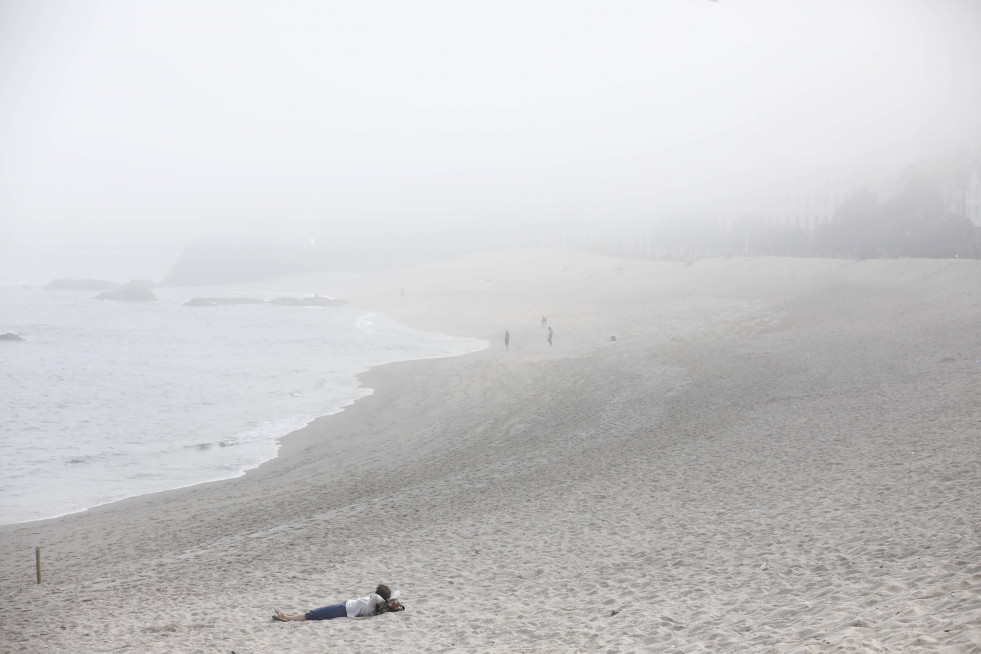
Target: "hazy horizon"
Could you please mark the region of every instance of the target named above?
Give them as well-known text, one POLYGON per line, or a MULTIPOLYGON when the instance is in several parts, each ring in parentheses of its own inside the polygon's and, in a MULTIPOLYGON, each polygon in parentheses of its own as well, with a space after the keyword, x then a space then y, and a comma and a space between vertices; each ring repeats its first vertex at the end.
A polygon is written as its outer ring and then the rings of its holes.
POLYGON ((353 242, 438 234, 460 226, 571 221, 655 215, 693 197, 718 197, 790 174, 830 168, 892 167, 981 142, 981 5, 970 0, 899 0, 783 2, 776 0, 654 0, 608 4, 542 2, 518 3, 385 2, 272 4, 255 2, 0 2, 0 282, 60 274, 92 275, 130 269, 129 276, 160 277, 186 244, 200 240, 347 239, 353 242))

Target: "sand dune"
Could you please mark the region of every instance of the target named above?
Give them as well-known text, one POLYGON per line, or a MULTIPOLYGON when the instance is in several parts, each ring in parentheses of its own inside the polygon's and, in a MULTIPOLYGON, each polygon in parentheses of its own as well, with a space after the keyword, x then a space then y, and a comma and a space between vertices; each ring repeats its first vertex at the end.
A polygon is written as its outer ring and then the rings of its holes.
POLYGON ((7 608, 0 623, 0 651, 9 652, 615 652, 981 652, 981 261, 701 260, 694 265, 609 259, 562 252, 524 250, 363 277, 278 280, 284 288, 337 295, 422 329, 487 338, 489 349, 462 357, 382 366, 362 377, 375 394, 285 439, 280 457, 239 479, 128 500, 64 518, 0 528, 0 586, 7 608), (406 612, 364 619, 293 624, 270 621, 271 609, 305 610, 368 592, 380 580, 402 589, 406 612), (40 544, 45 555, 46 583, 34 584, 34 548, 40 544), (556 335, 550 348, 539 319, 547 315, 556 335), (505 328, 513 336, 509 352, 502 343, 505 328))

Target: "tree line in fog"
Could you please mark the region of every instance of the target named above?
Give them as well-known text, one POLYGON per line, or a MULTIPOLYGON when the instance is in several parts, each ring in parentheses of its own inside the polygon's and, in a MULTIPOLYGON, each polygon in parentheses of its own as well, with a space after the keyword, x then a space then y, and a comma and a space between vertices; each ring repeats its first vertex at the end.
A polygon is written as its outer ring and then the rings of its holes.
POLYGON ((883 201, 871 188, 862 188, 847 196, 829 220, 818 225, 812 230, 775 223, 761 216, 745 215, 735 219, 729 229, 722 229, 710 215, 691 215, 661 222, 651 234, 651 254, 658 258, 684 258, 696 256, 808 256, 843 258, 889 258, 912 257, 941 258, 981 258, 981 227, 976 227, 967 216, 948 211, 937 175, 932 176, 912 166, 901 175, 898 194, 883 201))

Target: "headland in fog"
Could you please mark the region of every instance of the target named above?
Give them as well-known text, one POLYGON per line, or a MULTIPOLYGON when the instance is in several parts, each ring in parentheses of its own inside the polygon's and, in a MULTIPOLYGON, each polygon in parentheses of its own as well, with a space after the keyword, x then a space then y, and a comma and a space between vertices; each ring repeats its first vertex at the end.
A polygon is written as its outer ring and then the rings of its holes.
POLYGON ((55 520, 0 527, 0 588, 10 607, 0 628, 2 651, 304 651, 316 649, 446 651, 923 651, 968 652, 981 648, 981 551, 976 511, 981 502, 981 350, 979 345, 981 261, 969 260, 707 259, 687 265, 528 249, 404 269, 276 280, 262 287, 316 291, 384 312, 416 328, 491 340, 491 348, 467 356, 385 365, 361 377, 374 394, 285 438, 279 457, 238 479, 131 499, 55 520), (407 611, 369 619, 283 624, 270 621, 273 607, 302 611, 364 593, 381 580, 401 589, 407 611), (43 548, 45 583, 34 583, 35 546, 43 548), (555 332, 550 346, 541 317, 555 332))

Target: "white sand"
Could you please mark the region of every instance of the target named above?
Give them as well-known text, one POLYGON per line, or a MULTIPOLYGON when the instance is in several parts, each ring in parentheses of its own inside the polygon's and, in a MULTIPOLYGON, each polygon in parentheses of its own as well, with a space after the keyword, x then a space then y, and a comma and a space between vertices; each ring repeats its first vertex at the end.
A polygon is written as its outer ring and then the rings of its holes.
POLYGON ((0 528, 0 652, 679 652, 981 652, 981 261, 700 260, 693 267, 527 250, 360 278, 307 280, 311 291, 335 292, 418 327, 492 340, 490 349, 464 357, 381 366, 362 377, 376 394, 285 439, 280 457, 239 479, 128 500, 60 519, 0 528), (402 589, 406 612, 365 619, 283 624, 269 620, 274 606, 298 612, 365 593, 381 580, 402 589), (43 547, 46 581, 34 584, 34 546, 43 547), (539 321, 545 313, 556 332, 550 348, 539 321), (505 328, 513 335, 510 353, 502 347, 505 328))

